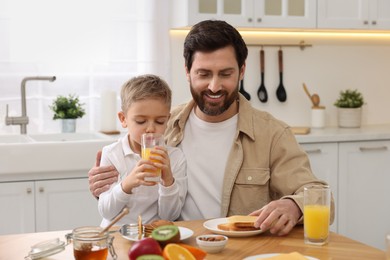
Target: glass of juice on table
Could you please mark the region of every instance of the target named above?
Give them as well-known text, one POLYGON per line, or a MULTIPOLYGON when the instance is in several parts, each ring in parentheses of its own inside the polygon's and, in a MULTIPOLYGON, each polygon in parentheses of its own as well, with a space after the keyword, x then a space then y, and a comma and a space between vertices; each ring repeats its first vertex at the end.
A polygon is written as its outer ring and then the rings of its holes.
MULTIPOLYGON (((152 133, 146 133, 142 135, 141 140, 141 153, 142 159, 147 159, 148 161, 151 154, 153 157, 153 153, 152 150, 157 146, 163 146, 165 145, 164 138, 162 134, 152 133)), ((146 181, 150 181, 159 182, 161 178, 161 169, 157 169, 157 170, 153 172, 156 173, 157 177, 146 177, 145 179, 146 181)), ((154 159, 150 159, 153 162, 158 162, 160 161, 154 159)))
POLYGON ((323 245, 327 243, 329 238, 330 210, 331 192, 330 186, 326 185, 312 185, 310 186, 304 187, 304 240, 306 244, 323 245))

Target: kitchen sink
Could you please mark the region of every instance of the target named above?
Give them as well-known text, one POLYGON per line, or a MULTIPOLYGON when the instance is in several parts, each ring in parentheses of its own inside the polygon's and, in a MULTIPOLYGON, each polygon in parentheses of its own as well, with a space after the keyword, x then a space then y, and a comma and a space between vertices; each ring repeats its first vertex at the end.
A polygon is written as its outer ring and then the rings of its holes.
POLYGON ((29 137, 33 140, 37 142, 60 142, 79 141, 87 141, 100 140, 104 140, 111 139, 111 138, 103 134, 97 133, 54 133, 50 134, 30 134, 29 137))
POLYGON ((28 174, 22 176, 34 176, 35 173, 45 174, 49 177, 55 174, 62 176, 79 172, 87 173, 90 168, 94 165, 97 152, 107 145, 116 141, 115 137, 106 135, 99 133, 50 133, 46 134, 8 135, 0 135, 0 180, 6 181, 16 174, 28 174))
POLYGON ((12 144, 27 143, 32 142, 31 138, 25 135, 16 135, 10 134, 8 135, 0 135, 0 144, 12 144))

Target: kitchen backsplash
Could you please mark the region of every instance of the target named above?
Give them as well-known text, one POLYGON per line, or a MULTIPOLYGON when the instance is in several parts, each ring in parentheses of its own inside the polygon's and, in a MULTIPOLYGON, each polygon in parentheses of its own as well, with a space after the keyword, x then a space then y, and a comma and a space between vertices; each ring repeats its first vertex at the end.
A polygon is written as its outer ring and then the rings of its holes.
MULTIPOLYGON (((390 78, 389 74, 390 62, 390 37, 385 40, 381 39, 367 41, 350 39, 345 41, 314 39, 303 39, 306 43, 314 45, 304 49, 287 47, 283 48, 284 74, 283 82, 287 93, 287 101, 283 103, 279 102, 276 97, 276 90, 279 84, 278 59, 278 53, 279 47, 264 47, 265 55, 265 83, 268 93, 268 103, 261 103, 257 97, 257 90, 260 84, 260 77, 259 52, 261 47, 249 47, 249 54, 246 65, 245 84, 245 90, 250 93, 253 106, 266 111, 294 126, 310 126, 311 112, 311 104, 303 89, 302 83, 305 82, 310 92, 319 94, 321 101, 321 105, 326 106, 326 126, 337 126, 337 110, 333 104, 338 97, 340 91, 348 88, 361 90, 367 103, 363 106, 362 125, 390 124, 390 104, 388 100, 390 96, 390 78)), ((171 34, 172 75, 172 84, 174 99, 174 103, 178 104, 186 101, 191 97, 183 66, 184 62, 182 54, 185 33, 171 34)), ((275 43, 282 43, 279 36, 272 39, 265 40, 275 43)), ((245 41, 250 41, 244 37, 245 41)))

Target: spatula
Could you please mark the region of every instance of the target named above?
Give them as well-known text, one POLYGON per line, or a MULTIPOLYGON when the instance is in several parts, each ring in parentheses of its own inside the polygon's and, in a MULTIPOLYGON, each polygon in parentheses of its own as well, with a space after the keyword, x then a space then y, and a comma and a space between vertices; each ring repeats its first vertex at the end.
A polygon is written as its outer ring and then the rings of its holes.
POLYGON ((239 91, 248 101, 249 99, 250 101, 251 97, 249 93, 245 91, 244 86, 244 82, 243 78, 240 82, 240 86, 239 91))

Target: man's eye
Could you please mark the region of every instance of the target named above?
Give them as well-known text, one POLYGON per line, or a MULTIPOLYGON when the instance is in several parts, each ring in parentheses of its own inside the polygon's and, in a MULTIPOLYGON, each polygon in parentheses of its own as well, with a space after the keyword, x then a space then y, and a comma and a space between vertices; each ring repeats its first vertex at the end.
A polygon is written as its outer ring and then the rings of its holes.
POLYGON ((233 74, 231 73, 222 73, 221 76, 224 77, 229 77, 233 74))

